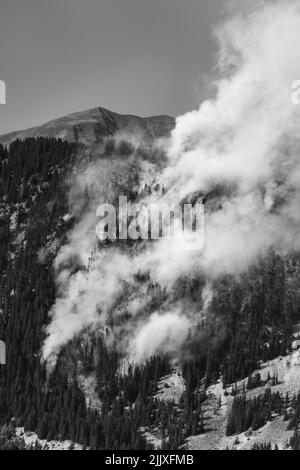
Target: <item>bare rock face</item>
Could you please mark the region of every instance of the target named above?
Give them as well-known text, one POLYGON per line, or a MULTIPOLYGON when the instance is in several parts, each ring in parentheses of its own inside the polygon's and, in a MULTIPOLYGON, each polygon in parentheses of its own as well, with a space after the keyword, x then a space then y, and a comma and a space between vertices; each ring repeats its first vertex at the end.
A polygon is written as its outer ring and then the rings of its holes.
POLYGON ((163 137, 169 135, 175 124, 175 119, 167 115, 148 117, 144 118, 131 115, 121 115, 99 107, 85 111, 76 113, 60 118, 51 121, 43 125, 29 129, 13 132, 0 136, 0 142, 4 145, 8 145, 13 141, 17 139, 24 139, 30 137, 49 137, 58 138, 65 140, 79 142, 89 145, 99 142, 102 138, 114 135, 120 131, 125 133, 141 135, 144 138, 153 139, 163 137))

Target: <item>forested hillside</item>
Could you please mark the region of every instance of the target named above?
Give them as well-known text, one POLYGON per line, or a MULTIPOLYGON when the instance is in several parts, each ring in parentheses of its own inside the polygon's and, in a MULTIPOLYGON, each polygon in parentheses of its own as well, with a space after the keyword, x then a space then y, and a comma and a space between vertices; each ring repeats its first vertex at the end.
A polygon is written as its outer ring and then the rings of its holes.
MULTIPOLYGON (((22 427, 37 434, 39 439, 56 440, 69 440, 91 449, 147 449, 153 446, 148 434, 155 436, 159 446, 164 449, 176 449, 187 446, 187 437, 204 434, 207 430, 203 410, 207 388, 221 378, 224 388, 242 379, 248 378, 248 389, 261 386, 260 379, 252 379, 252 373, 260 368, 261 363, 288 354, 291 350, 293 327, 300 320, 300 265, 297 257, 279 256, 271 250, 266 257, 240 277, 226 276, 213 283, 214 297, 206 316, 188 338, 176 367, 182 374, 185 388, 179 401, 165 400, 157 395, 159 381, 175 368, 168 354, 150 358, 142 365, 127 364, 123 372, 119 366, 124 359, 116 349, 107 347, 103 331, 79 336, 69 343, 60 354, 55 370, 48 374, 41 352, 49 317, 48 313, 56 299, 56 289, 53 262, 59 247, 63 246, 74 219, 65 216, 69 213, 67 181, 77 162, 82 166, 89 155, 76 144, 48 138, 30 138, 23 141, 17 140, 7 148, 0 146, 0 310, 0 338, 6 342, 8 363, 0 368, 0 423, 2 427, 0 448, 22 448, 25 444, 14 438, 14 429, 22 427), (96 407, 86 398, 79 379, 93 373, 96 381, 95 392, 101 406, 96 407)), ((286 413, 295 434, 291 445, 298 449, 299 396, 291 401, 267 391, 261 398, 250 402, 233 388, 231 392, 235 397, 227 428, 228 434, 240 433, 250 427, 257 428, 273 417, 271 412, 286 413)), ((183 299, 196 310, 202 308, 203 277, 179 278, 172 295, 174 301, 183 299)), ((165 300, 165 294, 158 285, 152 285, 153 308, 159 308, 165 300)), ((96 158, 110 158, 115 143, 109 141, 96 158)), ((131 147, 124 143, 118 147, 121 159, 130 159, 131 147)), ((149 281, 143 273, 137 273, 138 281, 141 285, 149 281)), ((133 188, 127 187, 128 193, 133 201, 139 197, 133 188)))

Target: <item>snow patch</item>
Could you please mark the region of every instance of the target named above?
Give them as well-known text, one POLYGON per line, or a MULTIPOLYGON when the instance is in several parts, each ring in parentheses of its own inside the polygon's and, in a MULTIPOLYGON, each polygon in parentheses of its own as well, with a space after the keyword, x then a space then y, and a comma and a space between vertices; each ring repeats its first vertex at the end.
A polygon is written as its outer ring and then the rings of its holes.
POLYGON ((45 450, 83 450, 83 446, 68 440, 62 441, 57 441, 53 440, 51 441, 43 440, 39 439, 36 433, 27 431, 25 432, 24 428, 20 427, 16 429, 16 437, 24 440, 26 447, 30 448, 35 446, 36 442, 45 450))
POLYGON ((83 393, 85 397, 86 401, 86 407, 96 410, 100 412, 102 407, 102 403, 98 396, 96 389, 97 385, 97 381, 95 375, 93 374, 86 375, 82 374, 78 374, 77 378, 79 387, 83 393))
POLYGON ((171 374, 162 378, 158 383, 158 391, 155 397, 160 400, 168 402, 172 402, 174 401, 177 405, 179 402, 181 397, 185 390, 185 383, 182 375, 179 370, 175 369, 171 374))

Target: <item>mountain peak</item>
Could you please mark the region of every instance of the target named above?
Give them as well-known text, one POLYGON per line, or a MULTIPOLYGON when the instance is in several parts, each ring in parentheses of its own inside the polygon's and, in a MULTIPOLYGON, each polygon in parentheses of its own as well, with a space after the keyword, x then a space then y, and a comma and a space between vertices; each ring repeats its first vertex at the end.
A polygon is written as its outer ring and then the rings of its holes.
POLYGON ((97 107, 85 111, 73 113, 63 117, 52 120, 40 126, 13 132, 0 136, 0 142, 4 145, 8 145, 14 140, 18 138, 22 140, 29 137, 50 137, 59 138, 63 140, 75 141, 90 144, 96 143, 104 137, 114 135, 119 131, 131 133, 140 133, 146 138, 152 139, 162 137, 168 135, 176 124, 174 118, 166 115, 159 116, 143 117, 132 115, 124 115, 113 112, 101 107, 97 107))

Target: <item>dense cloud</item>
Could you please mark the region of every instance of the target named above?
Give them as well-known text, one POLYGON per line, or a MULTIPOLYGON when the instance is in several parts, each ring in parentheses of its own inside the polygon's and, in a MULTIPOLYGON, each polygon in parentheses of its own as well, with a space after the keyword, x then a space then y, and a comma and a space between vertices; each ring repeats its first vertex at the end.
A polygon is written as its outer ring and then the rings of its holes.
MULTIPOLYGON (((164 171, 158 170, 156 177, 165 188, 164 194, 147 195, 144 200, 145 204, 156 202, 177 204, 195 195, 206 197, 205 242, 203 250, 192 252, 185 250, 184 241, 173 240, 144 244, 133 252, 116 247, 100 251, 92 269, 73 273, 70 268, 63 267, 75 254, 85 266, 94 242, 95 233, 93 227, 95 216, 93 203, 81 209, 78 223, 70 234, 68 244, 62 248, 56 261, 58 276, 58 298, 51 312, 51 319, 44 348, 44 358, 53 363, 64 345, 88 326, 104 327, 112 316, 121 318, 124 311, 130 314, 126 326, 118 326, 115 330, 121 349, 136 361, 142 361, 153 353, 166 353, 176 355, 193 326, 198 321, 193 311, 182 305, 170 305, 167 301, 160 311, 151 311, 151 296, 144 284, 136 282, 136 272, 149 273, 152 284, 156 282, 169 294, 179 277, 204 275, 211 280, 225 274, 238 275, 262 257, 270 247, 281 253, 299 251, 300 208, 300 155, 299 150, 300 108, 292 103, 292 83, 300 77, 300 1, 261 3, 258 8, 235 16, 216 29, 216 37, 219 44, 219 78, 216 82, 216 95, 214 99, 202 103, 200 108, 178 118, 170 140, 166 146, 168 164, 164 171)), ((94 180, 99 190, 93 193, 99 203, 109 195, 112 170, 106 168, 104 174, 100 163, 88 168, 81 177, 84 187, 94 180)), ((203 293, 203 311, 207 308, 213 294, 208 283, 203 293)), ((153 177, 154 165, 149 165, 139 169, 144 179, 153 177)), ((130 169, 123 163, 122 174, 130 169)))

